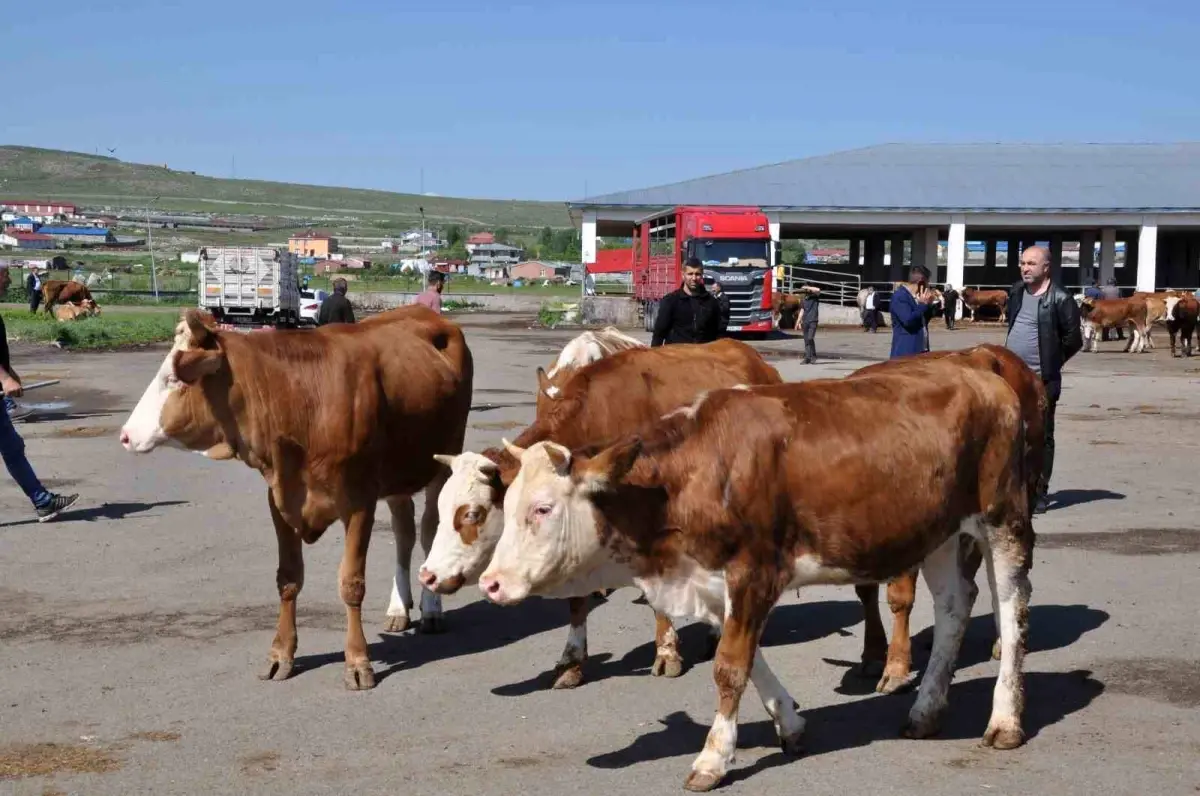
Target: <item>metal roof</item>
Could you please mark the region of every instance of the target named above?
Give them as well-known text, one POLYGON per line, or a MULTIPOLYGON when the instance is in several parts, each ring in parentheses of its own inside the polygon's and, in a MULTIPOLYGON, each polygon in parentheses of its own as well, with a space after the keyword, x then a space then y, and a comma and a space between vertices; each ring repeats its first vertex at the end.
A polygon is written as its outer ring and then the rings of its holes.
POLYGON ((52 235, 79 235, 106 236, 109 234, 109 230, 101 228, 81 227, 61 227, 45 226, 40 229, 41 234, 52 235))
POLYGON ((691 204, 751 204, 768 210, 987 211, 1113 212, 1118 211, 1190 212, 1200 209, 1200 143, 1163 144, 887 144, 790 161, 656 187, 589 197, 568 204, 572 207, 662 207, 691 204))

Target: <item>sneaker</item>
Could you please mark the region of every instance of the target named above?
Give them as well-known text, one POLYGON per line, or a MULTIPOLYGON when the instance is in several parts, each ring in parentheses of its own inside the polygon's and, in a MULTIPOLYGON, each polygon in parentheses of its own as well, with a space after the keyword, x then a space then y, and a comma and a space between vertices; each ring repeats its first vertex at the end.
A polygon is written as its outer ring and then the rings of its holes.
POLYGON ((51 499, 47 504, 36 509, 38 522, 43 523, 51 520, 55 518, 62 512, 70 508, 77 502, 79 497, 77 494, 69 495, 52 494, 51 499))

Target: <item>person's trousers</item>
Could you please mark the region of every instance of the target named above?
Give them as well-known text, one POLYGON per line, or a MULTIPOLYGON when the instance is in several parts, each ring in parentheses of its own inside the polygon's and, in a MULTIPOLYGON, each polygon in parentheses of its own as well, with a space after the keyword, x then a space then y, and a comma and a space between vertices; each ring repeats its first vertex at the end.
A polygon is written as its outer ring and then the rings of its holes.
POLYGON ((803 324, 803 333, 805 349, 804 362, 810 362, 816 360, 815 337, 816 331, 818 323, 814 322, 811 323, 807 322, 803 324))
POLYGON ((35 506, 41 506, 50 501, 51 496, 38 479, 26 457, 24 442, 16 430, 7 412, 0 410, 0 453, 10 474, 35 506))
POLYGON ((866 327, 869 332, 877 332, 878 318, 878 311, 873 309, 867 311, 866 318, 866 327))
POLYGON ((1045 435, 1045 443, 1042 473, 1038 487, 1039 497, 1047 496, 1055 458, 1055 422, 1056 406, 1061 394, 1061 376, 1051 381, 1044 381, 1047 397, 1047 406, 1044 425, 1045 435))
POLYGON ((40 291, 34 291, 29 297, 29 305, 31 313, 36 313, 42 297, 40 291))
POLYGON ((944 318, 947 329, 954 330, 955 318, 955 311, 947 309, 944 313, 944 318))

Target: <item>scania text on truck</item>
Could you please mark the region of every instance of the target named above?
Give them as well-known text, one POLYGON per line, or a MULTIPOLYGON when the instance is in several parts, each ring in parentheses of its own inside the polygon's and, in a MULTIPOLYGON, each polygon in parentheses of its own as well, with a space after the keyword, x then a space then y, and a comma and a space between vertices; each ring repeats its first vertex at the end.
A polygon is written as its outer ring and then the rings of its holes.
POLYGON ((636 222, 633 240, 633 277, 635 297, 643 304, 646 331, 652 331, 661 298, 681 286, 683 264, 694 256, 704 265, 706 286, 718 282, 730 301, 731 312, 727 332, 767 333, 772 330, 773 250, 767 215, 755 207, 719 207, 681 206, 651 215, 636 222))

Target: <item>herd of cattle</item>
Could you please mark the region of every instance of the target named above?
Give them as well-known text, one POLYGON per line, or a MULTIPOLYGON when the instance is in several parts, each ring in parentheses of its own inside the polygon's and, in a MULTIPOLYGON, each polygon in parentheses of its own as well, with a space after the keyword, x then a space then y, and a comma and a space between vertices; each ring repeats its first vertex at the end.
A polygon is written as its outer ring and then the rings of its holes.
POLYGON ((249 335, 218 329, 210 316, 190 309, 179 325, 173 346, 120 432, 128 451, 145 453, 166 445, 242 462, 262 473, 278 545, 279 619, 262 678, 287 680, 297 651, 296 604, 304 580, 303 543, 314 544, 336 520, 346 525, 338 588, 347 612, 344 683, 349 689, 369 689, 376 683, 362 626, 366 558, 378 500, 387 500, 397 546, 387 631, 408 629, 415 610, 410 570, 417 533, 413 496, 423 491, 420 627, 426 632, 444 631, 441 597, 474 582, 494 604, 513 605, 532 595, 567 599, 570 621, 565 649, 555 668, 555 689, 582 684, 587 656, 586 618, 595 595, 628 585, 639 588, 654 611, 656 655, 651 674, 674 677, 684 670, 672 617, 695 618, 709 624, 719 711, 684 787, 707 791, 723 780, 736 748, 738 702, 752 681, 788 754, 798 752, 805 721, 757 647, 769 612, 786 590, 817 584, 855 586, 866 614, 861 670, 888 693, 910 682, 910 618, 919 568, 933 595, 935 626, 932 654, 904 732, 911 738, 937 733, 959 647, 978 591, 974 576, 982 563, 991 586, 1000 670, 984 744, 1005 749, 1022 745, 1023 669, 1034 536, 1031 519, 1042 454, 1045 395, 1039 378, 1006 348, 989 345, 874 364, 845 378, 788 383, 753 348, 734 340, 653 349, 612 329, 584 333, 567 345, 549 369, 537 368, 536 420, 513 441, 478 453, 463 451, 474 381, 473 355, 459 326, 423 307, 405 307, 347 325, 249 335), (890 645, 879 614, 879 583, 886 583, 894 622, 890 645), (921 484, 901 501, 880 483, 921 484))

